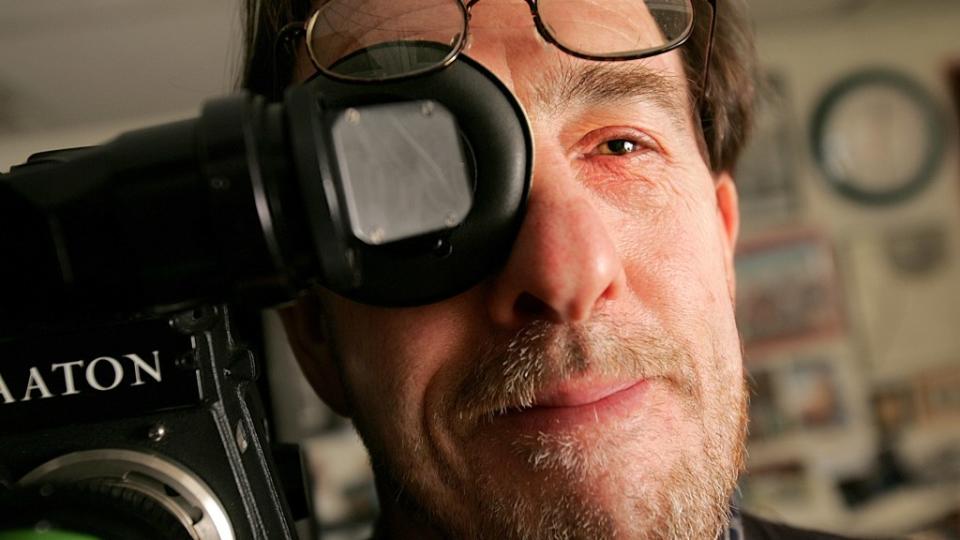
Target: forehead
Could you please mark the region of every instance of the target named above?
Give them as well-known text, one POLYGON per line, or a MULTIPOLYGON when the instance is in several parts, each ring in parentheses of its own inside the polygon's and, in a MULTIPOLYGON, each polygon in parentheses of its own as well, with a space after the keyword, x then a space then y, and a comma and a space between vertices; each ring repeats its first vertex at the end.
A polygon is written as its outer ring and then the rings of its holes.
POLYGON ((627 38, 640 49, 662 42, 663 36, 644 0, 540 0, 534 4, 519 0, 315 0, 314 8, 327 6, 323 15, 339 19, 339 24, 362 29, 360 41, 378 41, 401 32, 405 39, 435 38, 437 24, 463 24, 450 18, 451 8, 459 3, 469 8, 468 43, 463 52, 495 72, 530 107, 541 105, 548 110, 557 110, 561 104, 613 101, 627 97, 647 100, 661 107, 680 123, 689 119, 689 94, 680 53, 675 51, 640 60, 622 61, 593 61, 576 58, 547 43, 537 29, 531 6, 536 6, 544 28, 555 36, 562 36, 565 46, 579 50, 603 50, 610 46, 622 46, 627 38))
MULTIPOLYGON (((470 28, 499 29, 534 27, 533 12, 537 14, 545 30, 557 37, 569 47, 583 52, 639 50, 652 47, 663 42, 665 37, 645 0, 541 0, 537 1, 517 0, 312 0, 311 5, 314 11, 324 6, 323 16, 335 19, 341 25, 367 29, 371 32, 386 31, 401 32, 413 38, 418 31, 429 33, 438 27, 460 23, 452 14, 469 10, 471 17, 470 28), (476 16, 478 12, 496 11, 496 17, 476 16)), ((658 0, 668 12, 672 4, 687 5, 682 0, 658 0)), ((681 6, 674 10, 684 11, 681 6)))
POLYGON ((535 11, 545 29, 568 47, 587 53, 596 51, 621 52, 651 48, 664 42, 665 37, 645 0, 541 0, 533 3, 522 0, 480 0, 473 3, 472 10, 495 10, 499 16, 490 18, 473 16, 471 28, 520 28, 535 25, 531 14, 535 11))
MULTIPOLYGON (((619 61, 596 61, 577 58, 544 41, 538 32, 526 2, 522 0, 481 0, 473 7, 469 31, 470 38, 465 53, 495 72, 530 107, 540 106, 549 111, 555 111, 565 105, 594 103, 613 104, 629 99, 643 100, 659 107, 678 123, 688 124, 690 116, 688 85, 681 55, 677 50, 639 60, 619 61)), ((647 14, 647 19, 622 23, 619 28, 630 26, 652 32, 659 32, 647 14)), ((609 26, 576 24, 578 29, 603 35, 616 23, 609 26)), ((578 0, 575 5, 591 3, 583 0, 578 0)))

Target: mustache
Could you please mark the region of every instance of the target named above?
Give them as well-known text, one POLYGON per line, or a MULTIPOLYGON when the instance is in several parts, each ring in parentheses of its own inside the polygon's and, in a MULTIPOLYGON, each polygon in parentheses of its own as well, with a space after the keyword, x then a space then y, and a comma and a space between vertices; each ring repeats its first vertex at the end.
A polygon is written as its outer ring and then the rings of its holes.
POLYGON ((605 317, 598 317, 588 322, 562 325, 545 321, 536 321, 522 328, 510 338, 485 344, 479 351, 471 369, 459 385, 455 405, 461 420, 491 419, 511 410, 533 408, 538 394, 551 384, 586 374, 626 380, 664 379, 684 396, 695 398, 698 386, 694 360, 686 347, 665 332, 646 328, 635 328, 605 317))

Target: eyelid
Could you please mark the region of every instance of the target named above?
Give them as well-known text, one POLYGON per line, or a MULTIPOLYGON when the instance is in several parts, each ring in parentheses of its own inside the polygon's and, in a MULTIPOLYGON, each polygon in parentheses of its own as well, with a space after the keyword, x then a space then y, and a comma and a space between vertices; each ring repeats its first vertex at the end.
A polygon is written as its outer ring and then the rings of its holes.
POLYGON ((651 135, 637 128, 625 127, 607 127, 592 131, 582 138, 577 150, 578 154, 584 157, 593 156, 627 157, 647 150, 659 153, 664 153, 663 146, 651 135), (639 147, 638 151, 620 156, 613 154, 600 154, 595 151, 600 145, 614 140, 627 140, 635 143, 639 147))

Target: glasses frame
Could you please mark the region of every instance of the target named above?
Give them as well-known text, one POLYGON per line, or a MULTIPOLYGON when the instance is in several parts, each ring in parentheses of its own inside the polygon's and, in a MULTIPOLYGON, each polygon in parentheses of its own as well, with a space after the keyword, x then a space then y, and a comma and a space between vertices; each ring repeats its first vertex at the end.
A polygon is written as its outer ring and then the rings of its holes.
MULTIPOLYGON (((686 43, 697 29, 696 20, 698 13, 696 6, 697 2, 707 2, 710 6, 710 22, 703 68, 701 88, 706 88, 716 23, 717 0, 690 0, 693 17, 689 27, 682 37, 663 47, 635 53, 608 55, 592 55, 576 51, 565 46, 554 37, 543 23, 539 13, 538 0, 525 0, 531 12, 537 31, 543 39, 565 53, 578 58, 595 61, 626 61, 642 59, 665 53, 678 48, 686 43)), ((314 53, 312 39, 306 39, 306 48, 311 61, 316 69, 331 78, 345 82, 374 84, 389 81, 399 81, 442 70, 454 62, 464 50, 469 38, 469 26, 472 7, 482 0, 471 0, 465 4, 456 0, 452 0, 458 5, 463 18, 463 31, 456 45, 442 61, 434 65, 397 76, 384 77, 375 79, 343 75, 323 67, 314 53)), ((276 59, 280 43, 288 43, 293 39, 311 36, 320 13, 319 8, 306 21, 290 22, 279 30, 274 46, 276 59)), ((279 93, 279 83, 276 79, 276 61, 274 67, 274 88, 279 93)))
MULTIPOLYGON (((652 49, 638 53, 625 53, 605 55, 591 55, 568 48, 557 40, 545 25, 539 13, 538 0, 525 0, 531 12, 536 28, 543 39, 567 54, 582 59, 597 61, 624 61, 641 59, 662 54, 681 46, 687 42, 695 29, 696 9, 694 5, 698 0, 689 0, 693 16, 687 29, 681 38, 666 46, 652 49)), ((481 0, 470 0, 465 7, 468 13, 471 8, 481 0)), ((711 4, 715 5, 716 0, 708 0, 711 4)), ((463 42, 467 42, 467 36, 465 32, 463 42)))

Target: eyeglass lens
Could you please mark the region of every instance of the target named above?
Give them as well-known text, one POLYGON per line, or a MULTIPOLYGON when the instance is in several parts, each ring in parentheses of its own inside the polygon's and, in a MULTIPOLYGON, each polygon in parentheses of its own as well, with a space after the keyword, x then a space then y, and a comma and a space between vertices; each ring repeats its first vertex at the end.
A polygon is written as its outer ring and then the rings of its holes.
MULTIPOLYGON (((407 76, 431 70, 448 62, 460 50, 466 30, 465 8, 460 0, 329 0, 315 14, 309 27, 309 51, 318 68, 334 75, 354 79, 381 80, 407 76)), ((581 55, 601 58, 636 57, 672 47, 687 37, 693 25, 693 8, 690 0, 538 0, 537 6, 542 26, 561 47, 581 55)))
POLYGON ((691 0, 540 0, 537 5, 542 25, 560 45, 572 51, 588 56, 611 58, 638 56, 648 52, 672 47, 687 36, 692 28, 693 14, 691 0))
POLYGON ((310 29, 310 52, 318 68, 344 77, 375 80, 399 77, 427 71, 445 63, 459 50, 465 26, 465 9, 459 0, 330 0, 315 13, 310 29))

